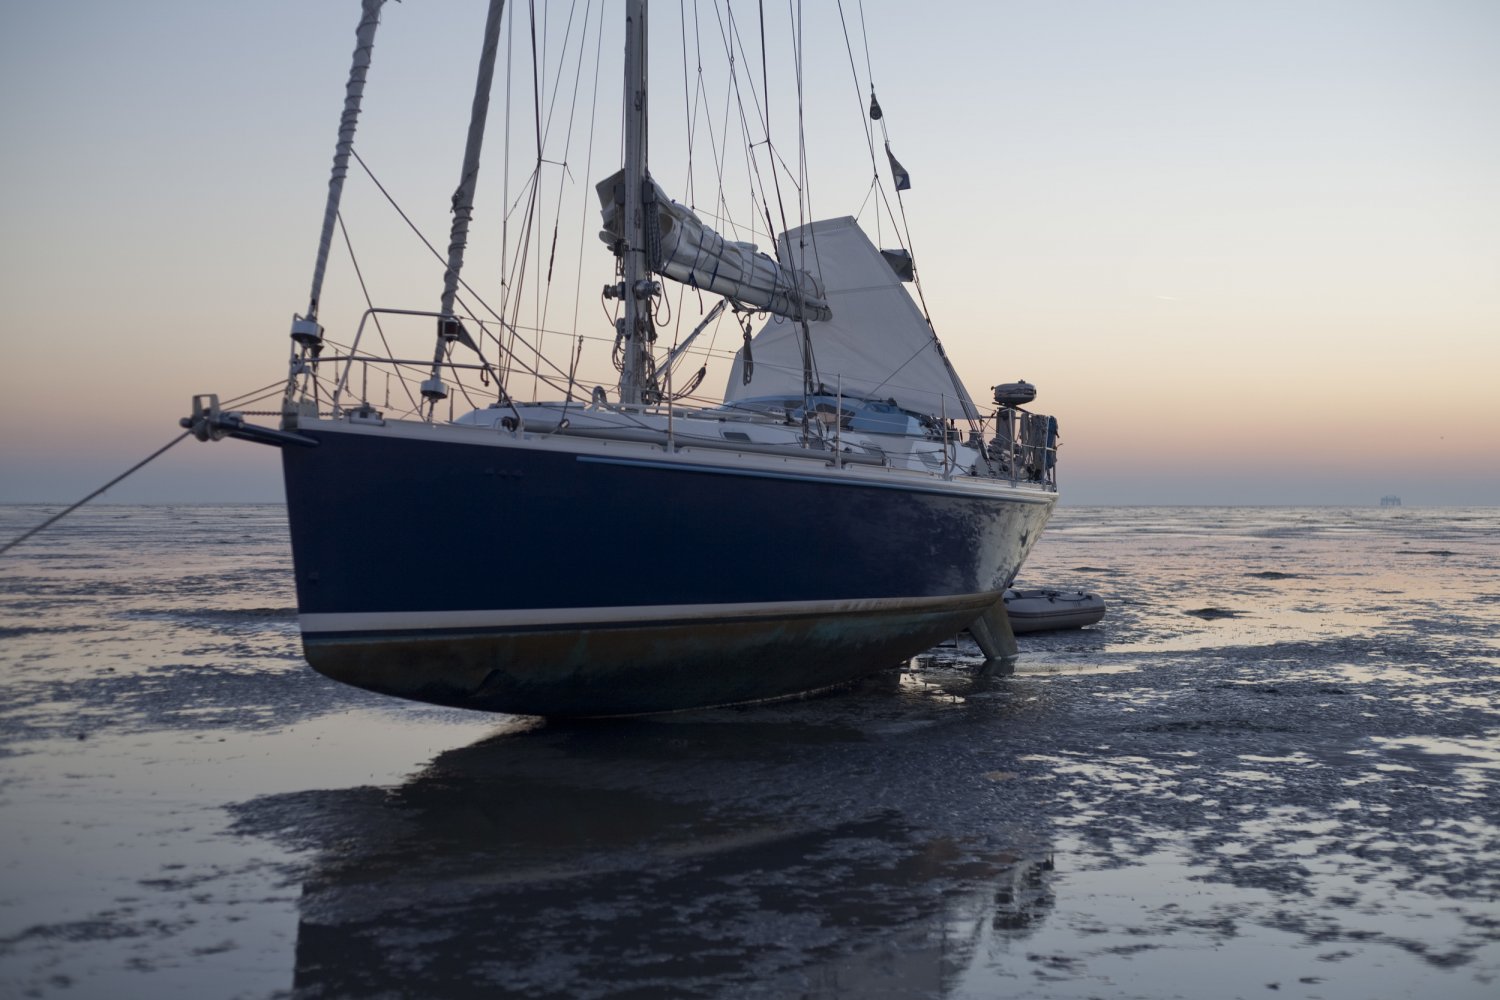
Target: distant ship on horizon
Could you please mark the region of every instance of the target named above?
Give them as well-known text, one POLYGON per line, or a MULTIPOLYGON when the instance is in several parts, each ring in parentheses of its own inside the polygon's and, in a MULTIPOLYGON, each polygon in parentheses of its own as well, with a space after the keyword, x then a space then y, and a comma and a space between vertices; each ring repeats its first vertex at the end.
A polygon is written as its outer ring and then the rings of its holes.
POLYGON ((1385 495, 1380 498, 1379 505, 1382 507, 1398 507, 1402 506, 1402 502, 1399 496, 1393 495, 1385 495))

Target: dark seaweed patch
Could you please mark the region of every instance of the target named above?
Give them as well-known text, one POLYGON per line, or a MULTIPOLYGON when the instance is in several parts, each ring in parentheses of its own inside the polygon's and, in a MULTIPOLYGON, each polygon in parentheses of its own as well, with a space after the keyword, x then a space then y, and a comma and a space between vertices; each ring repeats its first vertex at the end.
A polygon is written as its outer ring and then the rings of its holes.
POLYGON ((90 631, 89 627, 85 626, 13 626, 9 627, 0 627, 0 639, 18 638, 23 636, 43 634, 63 634, 90 631))
POLYGON ((1243 719, 1181 719, 1124 728, 1124 732, 1156 733, 1270 733, 1291 731, 1289 727, 1264 723, 1243 719))

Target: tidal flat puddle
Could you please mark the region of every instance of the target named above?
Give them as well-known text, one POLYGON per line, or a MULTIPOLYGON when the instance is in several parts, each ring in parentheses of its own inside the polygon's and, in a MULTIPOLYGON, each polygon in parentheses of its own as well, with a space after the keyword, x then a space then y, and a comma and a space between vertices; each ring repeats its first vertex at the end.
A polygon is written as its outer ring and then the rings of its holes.
POLYGON ((945 933, 974 943, 975 960, 966 966, 948 995, 966 997, 1021 995, 1059 998, 1122 997, 1245 997, 1273 995, 1342 1000, 1433 995, 1479 998, 1489 993, 1459 970, 1473 960, 1494 964, 1500 957, 1500 944, 1456 911, 1433 911, 1429 894, 1389 888, 1373 897, 1357 877, 1332 867, 1322 874, 1313 897, 1228 881, 1222 867, 1244 852, 1233 851, 1217 865, 1189 847, 1179 831, 1157 831, 1155 850, 1122 858, 1076 837, 1063 836, 1057 843, 1049 882, 1053 901, 1044 920, 1022 939, 982 920, 954 923, 945 933))
POLYGON ((171 730, 92 729, 87 737, 40 738, 11 745, 0 793, 7 843, 0 879, 0 983, 43 985, 78 996, 137 995, 130 984, 151 984, 151 995, 267 995, 290 982, 289 935, 295 935, 298 892, 286 884, 298 852, 234 834, 226 805, 274 789, 288 792, 357 783, 394 784, 440 749, 528 722, 429 710, 403 714, 384 707, 339 712, 263 729, 182 726, 171 730))

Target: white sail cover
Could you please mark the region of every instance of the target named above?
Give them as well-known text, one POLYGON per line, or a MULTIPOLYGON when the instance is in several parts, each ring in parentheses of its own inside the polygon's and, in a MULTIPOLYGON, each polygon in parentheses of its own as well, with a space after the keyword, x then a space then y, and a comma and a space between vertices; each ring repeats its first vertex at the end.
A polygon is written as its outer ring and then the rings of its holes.
MULTIPOLYGON (((814 222, 782 236, 782 259, 804 262, 825 288, 832 318, 810 324, 816 383, 851 396, 894 400, 903 408, 938 417, 978 419, 978 411, 950 365, 936 337, 890 263, 850 217, 814 222)), ((745 350, 737 353, 724 396, 726 402, 773 395, 802 396, 801 324, 773 317, 752 340, 753 377, 749 385, 744 384, 745 350)))
MULTIPOLYGON (((656 231, 649 236, 654 244, 650 255, 652 271, 694 287, 730 298, 740 303, 793 319, 824 320, 831 314, 821 285, 812 275, 783 266, 770 256, 759 252, 754 244, 729 241, 704 224, 690 208, 671 200, 653 180, 648 189, 654 196, 656 231)), ((605 229, 600 238, 612 245, 620 239, 623 230, 619 222, 623 169, 596 185, 605 229)))

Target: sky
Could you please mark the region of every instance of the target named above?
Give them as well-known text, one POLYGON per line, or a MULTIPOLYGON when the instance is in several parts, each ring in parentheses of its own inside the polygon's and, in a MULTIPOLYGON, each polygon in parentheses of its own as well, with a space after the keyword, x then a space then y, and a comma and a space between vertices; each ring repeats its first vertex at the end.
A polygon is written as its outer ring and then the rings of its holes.
MULTIPOLYGON (((1392 493, 1409 505, 1500 505, 1500 5, 1491 0, 951 1, 846 0, 855 71, 832 0, 803 3, 810 202, 818 216, 864 213, 871 163, 860 113, 873 77, 894 151, 913 178, 902 204, 932 320, 972 394, 1022 377, 1040 387, 1036 408, 1059 417, 1064 504, 1371 504, 1392 493)), ((290 317, 304 310, 359 4, 356 0, 262 0, 254 4, 0 0, 0 502, 72 502, 173 438, 194 393, 240 394, 284 379, 290 317)), ((484 5, 478 0, 404 0, 384 12, 356 147, 429 238, 446 243, 447 202, 457 178, 484 5)), ((559 75, 548 133, 574 136, 538 185, 583 255, 561 259, 547 327, 606 327, 595 300, 613 265, 586 218, 591 185, 618 168, 617 41, 608 36, 599 50, 600 98, 585 60, 579 86, 559 75)), ((244 442, 185 442, 105 496, 105 502, 276 501, 281 495, 276 450, 244 442)), ((378 304, 434 310, 442 274, 366 179, 352 176, 343 215, 378 304)), ((707 155, 700 130, 691 174, 666 166, 692 105, 677 42, 679 5, 657 1, 652 70, 653 171, 664 184, 703 192, 707 155)), ((505 161, 504 103, 497 89, 468 277, 485 296, 499 295, 499 241, 478 234, 522 188, 505 161)), ((345 252, 331 263, 322 320, 348 339, 364 303, 345 252)), ((562 46, 584 17, 582 5, 551 5, 545 45, 562 46)), ((795 130, 793 76, 772 84, 772 109, 795 130)), ((755 37, 755 5, 740 5, 742 38, 755 37)), ((723 384, 729 361, 711 361, 708 381, 723 384)), ((713 3, 698 0, 699 26, 712 25, 713 3)), ((512 136, 533 126, 516 103, 512 136)))

